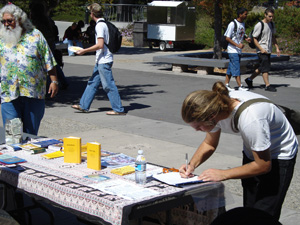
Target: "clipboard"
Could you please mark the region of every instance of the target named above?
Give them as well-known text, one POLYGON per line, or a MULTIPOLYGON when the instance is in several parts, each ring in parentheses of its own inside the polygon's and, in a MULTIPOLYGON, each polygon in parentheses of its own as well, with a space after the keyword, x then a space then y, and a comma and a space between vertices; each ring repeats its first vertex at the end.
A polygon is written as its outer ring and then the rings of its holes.
POLYGON ((199 177, 195 176, 191 178, 183 178, 181 177, 179 172, 172 172, 168 173, 164 173, 158 174, 153 175, 153 178, 169 185, 175 186, 178 187, 200 183, 204 183, 204 181, 202 180, 198 180, 198 178, 199 177))

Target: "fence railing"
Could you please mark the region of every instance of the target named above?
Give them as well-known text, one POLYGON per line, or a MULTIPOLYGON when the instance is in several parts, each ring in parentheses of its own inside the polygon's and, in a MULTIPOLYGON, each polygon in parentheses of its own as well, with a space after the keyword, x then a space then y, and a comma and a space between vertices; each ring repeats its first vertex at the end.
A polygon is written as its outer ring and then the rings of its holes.
POLYGON ((127 22, 146 21, 147 19, 147 5, 126 4, 104 4, 104 8, 105 8, 104 12, 104 16, 107 20, 115 22, 127 22))

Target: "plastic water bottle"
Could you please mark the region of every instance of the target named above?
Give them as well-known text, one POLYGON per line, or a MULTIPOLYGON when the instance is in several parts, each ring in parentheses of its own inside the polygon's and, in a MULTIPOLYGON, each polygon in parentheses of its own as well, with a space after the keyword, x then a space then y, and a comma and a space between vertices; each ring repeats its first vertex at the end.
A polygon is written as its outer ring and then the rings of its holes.
POLYGON ((143 150, 139 150, 138 153, 138 155, 135 162, 135 180, 137 184, 145 184, 146 182, 146 165, 147 163, 145 158, 143 154, 143 150))
POLYGON ((5 129, 5 138, 6 144, 15 144, 20 143, 22 142, 23 124, 20 118, 15 118, 11 120, 6 120, 5 129))

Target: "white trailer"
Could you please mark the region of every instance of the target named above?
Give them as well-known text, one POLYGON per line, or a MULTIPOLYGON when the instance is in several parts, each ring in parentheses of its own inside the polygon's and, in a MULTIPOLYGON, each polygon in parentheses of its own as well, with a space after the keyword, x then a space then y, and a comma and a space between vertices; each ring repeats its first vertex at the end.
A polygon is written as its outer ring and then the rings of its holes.
POLYGON ((174 48, 175 45, 190 43, 194 41, 195 37, 195 22, 196 18, 195 13, 195 8, 190 2, 184 1, 154 1, 147 4, 147 39, 150 49, 154 46, 163 51, 169 48, 174 48))

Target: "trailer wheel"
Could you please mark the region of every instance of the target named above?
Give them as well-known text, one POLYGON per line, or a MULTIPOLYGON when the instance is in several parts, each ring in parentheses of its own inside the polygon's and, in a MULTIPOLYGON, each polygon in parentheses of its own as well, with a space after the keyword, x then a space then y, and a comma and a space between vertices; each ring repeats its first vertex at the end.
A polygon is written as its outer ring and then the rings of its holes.
POLYGON ((166 42, 162 41, 159 43, 159 49, 162 51, 166 51, 166 42))

